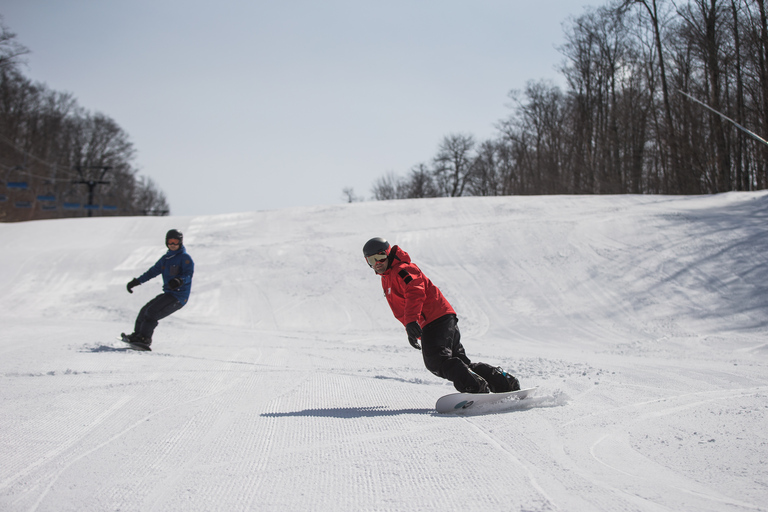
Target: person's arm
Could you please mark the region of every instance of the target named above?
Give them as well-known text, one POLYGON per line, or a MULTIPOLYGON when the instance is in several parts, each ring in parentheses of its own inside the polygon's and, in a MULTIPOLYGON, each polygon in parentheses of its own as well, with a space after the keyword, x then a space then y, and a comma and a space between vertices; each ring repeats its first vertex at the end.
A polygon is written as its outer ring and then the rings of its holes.
POLYGON ((425 283, 422 273, 417 269, 410 267, 405 267, 400 270, 397 277, 403 280, 405 287, 405 296, 404 321, 409 342, 413 347, 420 350, 421 348, 418 342, 422 334, 422 330, 418 322, 426 296, 425 283))

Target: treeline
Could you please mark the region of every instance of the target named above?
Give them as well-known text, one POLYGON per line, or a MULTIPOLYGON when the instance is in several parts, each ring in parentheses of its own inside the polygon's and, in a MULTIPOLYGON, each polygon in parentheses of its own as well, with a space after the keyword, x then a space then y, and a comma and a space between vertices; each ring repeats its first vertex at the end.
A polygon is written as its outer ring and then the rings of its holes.
POLYGON ((737 128, 734 122, 757 134, 768 135, 768 29, 765 0, 698 0, 685 3, 662 0, 618 0, 568 20, 565 25, 566 42, 560 50, 566 59, 561 70, 567 86, 564 90, 546 81, 530 81, 523 91, 510 92, 514 107, 511 115, 497 124, 498 136, 478 142, 470 133, 445 135, 432 162, 417 164, 405 178, 391 173, 379 179, 373 187, 374 199, 385 199, 475 195, 550 194, 703 194, 768 188, 768 145, 737 128), (734 121, 730 122, 682 94, 686 93, 734 121))
POLYGON ((21 59, 28 51, 3 24, 0 16, 0 221, 10 221, 83 216, 169 214, 169 209, 165 196, 149 178, 140 177, 132 164, 135 152, 127 133, 112 119, 101 113, 92 113, 79 106, 71 94, 50 90, 46 85, 30 81, 21 71, 21 59))

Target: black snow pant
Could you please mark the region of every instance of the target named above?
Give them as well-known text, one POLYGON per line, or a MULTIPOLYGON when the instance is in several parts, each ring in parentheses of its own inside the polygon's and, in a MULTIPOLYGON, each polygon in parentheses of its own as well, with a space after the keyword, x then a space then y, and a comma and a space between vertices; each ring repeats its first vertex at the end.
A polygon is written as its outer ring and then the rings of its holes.
POLYGON ((155 329, 158 325, 158 321, 174 313, 183 307, 182 303, 172 295, 168 293, 164 293, 151 300, 140 310, 135 323, 134 333, 141 335, 150 342, 155 329))
POLYGON ((427 369, 437 376, 451 381, 459 392, 477 392, 483 389, 483 379, 487 382, 490 392, 504 392, 512 390, 510 383, 499 368, 483 363, 472 363, 466 355, 464 348, 460 341, 461 337, 458 327, 458 319, 455 315, 451 314, 439 318, 424 326, 421 341, 424 363, 427 369))

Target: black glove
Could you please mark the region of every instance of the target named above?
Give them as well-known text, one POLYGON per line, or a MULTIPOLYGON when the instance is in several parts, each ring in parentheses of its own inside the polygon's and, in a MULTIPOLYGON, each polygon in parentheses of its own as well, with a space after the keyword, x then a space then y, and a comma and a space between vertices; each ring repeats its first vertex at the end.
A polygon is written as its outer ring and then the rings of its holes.
POLYGON ((406 330, 408 337, 409 343, 416 349, 420 350, 421 348, 420 343, 419 345, 418 340, 422 335, 422 330, 418 323, 414 321, 407 324, 406 326, 406 330))
POLYGON ((135 278, 127 284, 127 290, 129 293, 133 293, 132 288, 133 288, 140 285, 141 284, 138 280, 138 279, 135 278))
POLYGON ((168 285, 170 289, 174 290, 182 286, 183 282, 180 278, 177 277, 170 280, 169 279, 168 285))

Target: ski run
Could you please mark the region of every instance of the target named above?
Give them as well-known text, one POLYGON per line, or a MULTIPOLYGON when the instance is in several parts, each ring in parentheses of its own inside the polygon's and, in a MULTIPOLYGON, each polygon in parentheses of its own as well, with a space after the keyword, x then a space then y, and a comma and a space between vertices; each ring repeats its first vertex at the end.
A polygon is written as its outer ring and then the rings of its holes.
POLYGON ((115 217, 0 224, 0 399, 0 511, 524 511, 766 511, 768 502, 768 191, 691 197, 625 196, 472 197, 374 202, 197 217, 115 217), (503 365, 537 394, 501 410, 438 415, 435 400, 455 390, 428 372, 385 302, 379 280, 362 258, 361 245, 377 235, 406 250, 455 307, 468 357, 503 365), (163 236, 171 228, 179 229, 196 266, 189 304, 158 325, 150 353, 130 350, 117 337, 131 330, 139 308, 161 290, 157 278, 127 293, 125 286, 164 254, 163 236))

